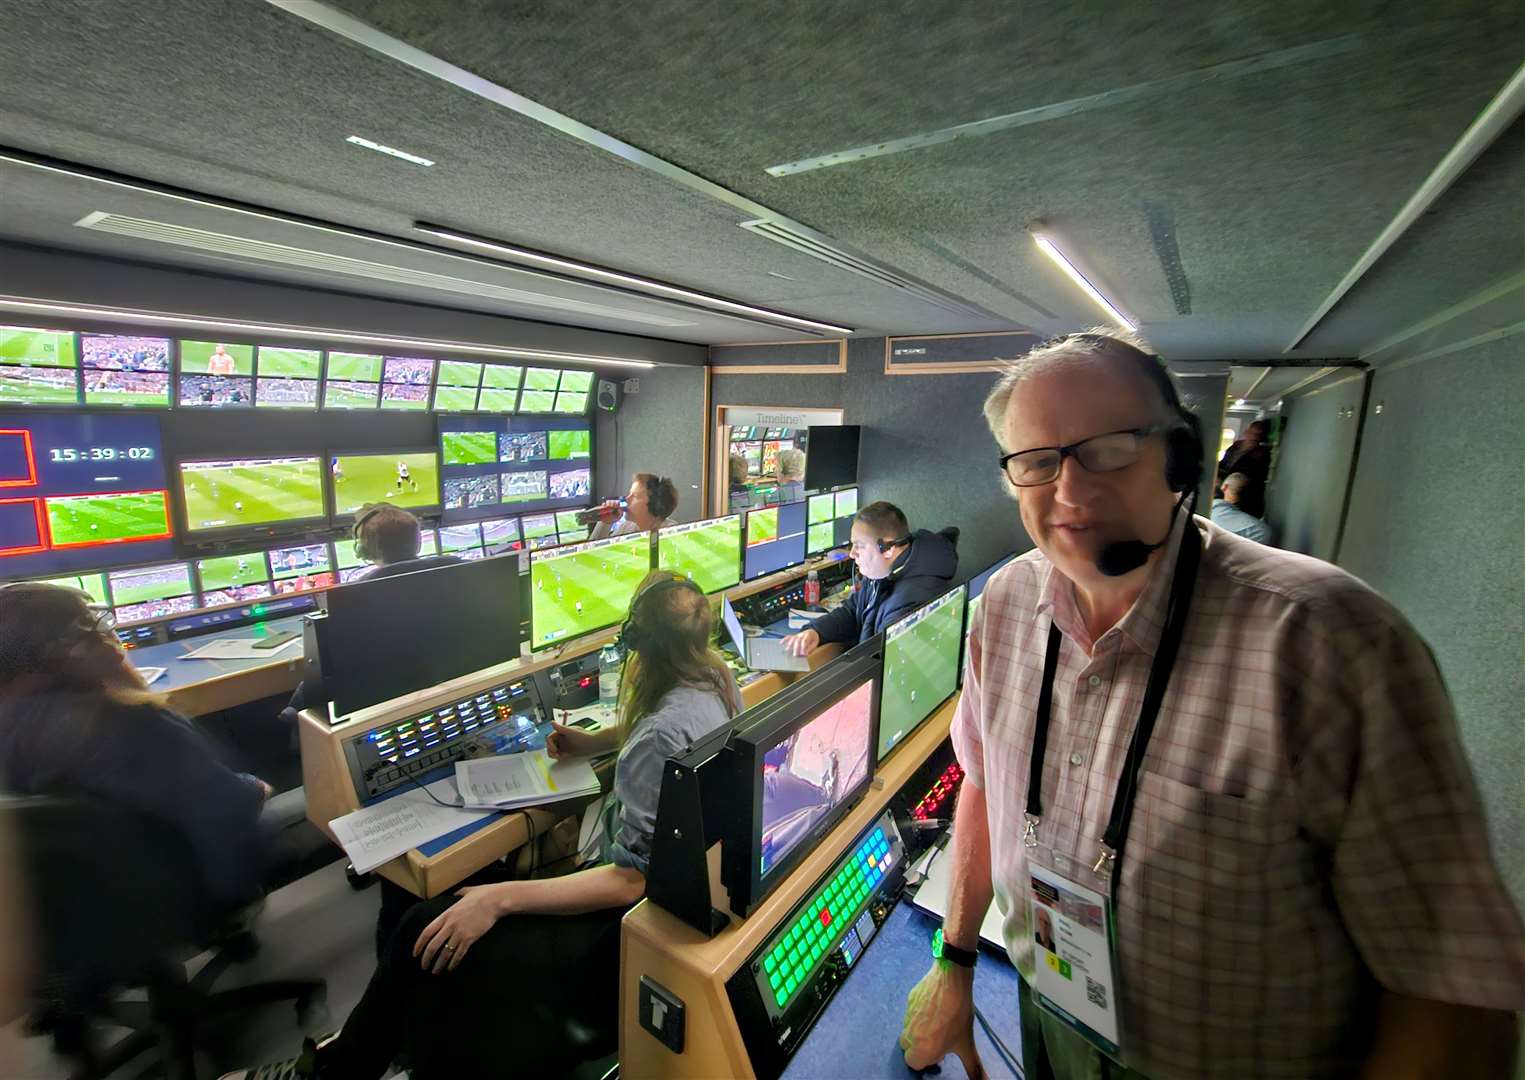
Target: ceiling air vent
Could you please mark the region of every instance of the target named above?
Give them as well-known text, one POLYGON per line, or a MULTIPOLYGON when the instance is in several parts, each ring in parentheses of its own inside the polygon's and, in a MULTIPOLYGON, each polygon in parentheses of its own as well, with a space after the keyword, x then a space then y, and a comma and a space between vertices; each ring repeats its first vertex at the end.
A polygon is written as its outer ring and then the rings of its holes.
POLYGON ((819 235, 800 231, 783 222, 767 219, 756 219, 739 223, 741 228, 881 285, 903 291, 921 301, 956 314, 984 319, 993 317, 989 313, 974 305, 965 303, 902 276, 885 266, 837 247, 819 235))
MULTIPOLYGON (((173 224, 106 212, 93 212, 76 222, 77 227, 190 249, 243 262, 255 261, 263 263, 446 292, 470 297, 494 299, 513 304, 660 327, 692 326, 691 322, 467 279, 173 224)), ((497 269, 484 267, 485 272, 503 273, 497 269)))

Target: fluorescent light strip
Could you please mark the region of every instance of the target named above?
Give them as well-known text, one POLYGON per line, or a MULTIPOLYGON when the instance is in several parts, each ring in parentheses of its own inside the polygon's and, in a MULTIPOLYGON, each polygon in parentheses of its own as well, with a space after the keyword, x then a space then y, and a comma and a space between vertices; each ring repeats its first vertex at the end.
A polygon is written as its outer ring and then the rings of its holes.
POLYGON ((660 282, 538 252, 495 241, 488 241, 452 230, 415 222, 414 229, 421 233, 503 255, 511 259, 520 260, 619 285, 681 299, 687 302, 832 333, 847 335, 853 332, 851 328, 793 316, 732 301, 660 282))
POLYGON ((429 159, 418 156, 387 145, 378 143, 357 135, 351 135, 345 141, 395 158, 426 167, 434 166, 435 162, 429 159))
MULTIPOLYGON (((299 227, 352 240, 361 240, 415 253, 425 253, 474 265, 503 269, 503 262, 452 251, 431 245, 392 239, 359 231, 319 224, 280 214, 249 209, 213 199, 195 197, 161 189, 155 186, 110 178, 82 169, 49 164, 12 153, 0 152, 0 162, 6 162, 46 172, 219 211, 238 214, 258 220, 299 227)), ((814 327, 830 333, 851 334, 853 329, 777 313, 650 281, 647 287, 668 289, 675 296, 690 296, 701 299, 688 302, 690 306, 703 306, 719 314, 733 312, 745 318, 748 312, 756 313, 746 321, 763 321, 777 325, 785 322, 804 327, 814 327)), ((540 275, 563 283, 568 280, 561 275, 540 275)), ((611 273, 586 266, 587 273, 611 273)), ((532 268, 520 267, 518 272, 536 274, 532 268)), ((648 279, 629 277, 629 281, 644 282, 648 279)), ((566 262, 566 266, 583 267, 580 263, 566 262)), ((547 261, 562 262, 546 256, 537 256, 547 261)), ((623 278, 627 275, 612 274, 612 278, 623 278)))
POLYGON ((190 316, 5 296, 0 296, 0 310, 30 312, 111 321, 187 327, 257 334, 270 334, 345 343, 359 343, 427 349, 437 351, 490 355, 533 360, 573 362, 649 369, 657 366, 655 362, 597 355, 424 339, 297 326, 248 322, 210 317, 190 316))
POLYGON ((1033 237, 1038 246, 1099 306, 1107 313, 1110 318, 1130 331, 1136 331, 1138 327, 1126 317, 1078 270, 1049 238, 1039 233, 1034 233, 1033 237))

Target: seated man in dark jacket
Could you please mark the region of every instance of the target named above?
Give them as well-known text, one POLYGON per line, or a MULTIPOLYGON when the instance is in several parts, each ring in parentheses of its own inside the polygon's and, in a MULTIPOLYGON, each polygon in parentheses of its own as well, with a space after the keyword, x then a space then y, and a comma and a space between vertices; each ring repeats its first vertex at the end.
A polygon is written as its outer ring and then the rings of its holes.
POLYGON ((843 605, 815 620, 813 627, 784 639, 784 646, 794 655, 805 656, 824 643, 841 642, 850 646, 873 637, 904 616, 948 590, 957 569, 957 528, 947 528, 935 533, 925 530, 911 531, 905 515, 891 503, 879 501, 859 509, 852 523, 850 552, 863 579, 843 605))

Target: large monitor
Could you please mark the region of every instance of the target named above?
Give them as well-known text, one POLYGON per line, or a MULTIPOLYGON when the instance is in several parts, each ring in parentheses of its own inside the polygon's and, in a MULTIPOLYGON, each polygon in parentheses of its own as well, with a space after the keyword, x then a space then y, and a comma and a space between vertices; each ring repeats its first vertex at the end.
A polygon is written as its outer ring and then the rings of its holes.
POLYGON ((357 581, 329 593, 323 627, 317 635, 324 696, 332 701, 335 715, 342 715, 518 658, 520 650, 519 590, 517 556, 482 560, 357 581))
POLYGON ((876 638, 859 646, 740 717, 730 744, 732 788, 739 803, 728 816, 733 822, 724 841, 721 875, 734 913, 745 916, 802 861, 866 791, 875 771, 882 642, 876 638))
POLYGON ((361 507, 371 503, 389 504, 416 512, 433 512, 440 508, 439 458, 436 450, 428 449, 333 455, 329 459, 329 472, 332 486, 334 515, 339 518, 353 517, 361 507))
POLYGON ((76 405, 79 399, 78 360, 75 335, 72 331, 0 325, 0 405, 76 405))
POLYGON ((743 580, 750 581, 804 562, 806 557, 807 525, 806 521, 807 505, 804 500, 765 508, 750 510, 746 514, 744 564, 743 580))
POLYGON ((877 756, 880 761, 952 695, 958 686, 964 631, 966 587, 961 584, 891 626, 885 633, 884 660, 877 756))
POLYGON ((152 336, 86 333, 81 335, 81 368, 85 404, 167 408, 170 404, 170 339, 152 336))
POLYGON ((178 467, 187 534, 219 534, 245 530, 272 531, 271 527, 314 523, 326 518, 320 457, 301 456, 181 461, 178 467))
POLYGON ((137 561, 163 560, 174 556, 159 419, 150 415, 0 414, 0 579, 65 573, 137 561))
POLYGON ((450 523, 514 513, 536 514, 549 510, 585 508, 592 503, 591 434, 589 422, 583 418, 534 418, 491 415, 452 415, 439 419, 440 456, 443 487, 443 519, 450 523))
POLYGON ((861 428, 856 425, 814 426, 809 428, 804 486, 810 490, 826 489, 857 483, 861 428))
POLYGON ((623 622, 637 588, 651 569, 651 542, 649 533, 641 533, 564 546, 531 553, 531 640, 533 650, 551 647, 623 622))
POLYGON ((850 541, 851 524, 858 508, 859 490, 855 487, 835 492, 827 492, 811 495, 807 499, 807 554, 819 554, 834 548, 846 546, 850 541))
POLYGON ((659 568, 681 574, 693 581, 708 595, 739 584, 741 577, 741 514, 701 521, 667 526, 659 530, 657 538, 657 560, 659 568))

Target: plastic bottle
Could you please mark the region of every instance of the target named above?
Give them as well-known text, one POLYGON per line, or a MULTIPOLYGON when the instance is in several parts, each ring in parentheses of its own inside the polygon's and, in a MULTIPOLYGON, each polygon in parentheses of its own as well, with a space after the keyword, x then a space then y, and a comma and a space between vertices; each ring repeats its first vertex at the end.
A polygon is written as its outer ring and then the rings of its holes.
POLYGON ((817 571, 812 570, 807 573, 805 585, 804 597, 806 608, 815 607, 820 604, 821 594, 821 588, 817 571))
POLYGON ((617 705, 621 663, 618 649, 612 643, 605 646, 600 653, 599 692, 599 702, 602 707, 613 708, 617 705))

